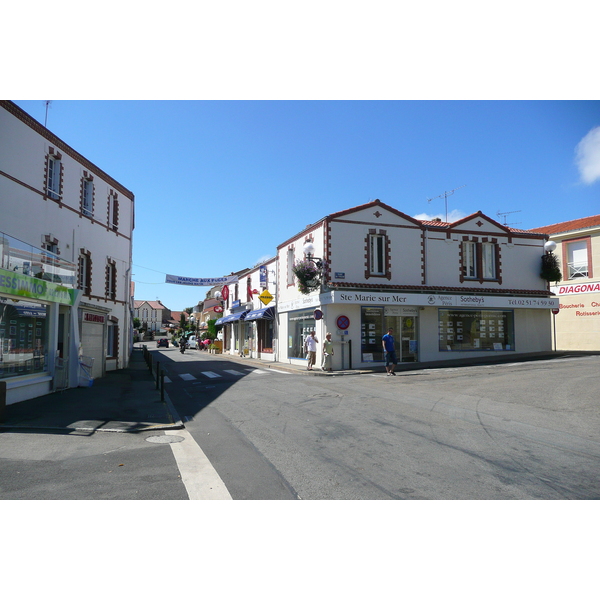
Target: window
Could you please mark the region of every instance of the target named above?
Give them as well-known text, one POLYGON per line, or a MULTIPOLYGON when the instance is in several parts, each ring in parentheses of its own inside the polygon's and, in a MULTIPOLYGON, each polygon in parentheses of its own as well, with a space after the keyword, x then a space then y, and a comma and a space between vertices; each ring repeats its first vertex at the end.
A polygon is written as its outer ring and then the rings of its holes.
POLYGON ((106 275, 105 296, 109 299, 116 300, 116 263, 109 259, 106 268, 106 275))
POLYGON ((499 247, 495 239, 490 242, 485 237, 480 243, 476 238, 473 240, 463 239, 462 246, 462 254, 461 282, 465 280, 476 280, 482 283, 489 280, 501 282, 499 275, 498 261, 499 255, 499 247))
POLYGON ((377 234, 376 230, 370 230, 366 240, 366 263, 367 267, 365 274, 365 278, 376 277, 385 277, 391 280, 390 255, 390 246, 388 237, 385 231, 381 229, 377 234))
POLYGON ((477 258, 476 245, 474 242, 463 242, 463 269, 464 277, 470 279, 474 279, 478 277, 477 268, 477 263, 476 256, 477 258))
POLYGON ((294 263, 294 248, 288 248, 287 253, 287 285, 290 286, 294 284, 294 275, 293 271, 294 263))
POLYGON ((315 330, 316 321, 314 317, 314 309, 307 311, 298 311, 289 313, 288 318, 288 358, 306 358, 306 353, 304 349, 304 343, 310 332, 315 330))
POLYGON ((94 187, 92 179, 82 179, 82 187, 81 210, 83 215, 90 217, 93 215, 93 197, 94 187))
POLYGON ((48 197, 54 200, 60 200, 61 192, 61 182, 62 166, 60 154, 55 154, 53 149, 51 149, 47 157, 47 167, 46 190, 48 197))
POLYGON ((48 307, 43 304, 0 297, 0 379, 43 372, 47 370, 47 355, 49 340, 49 336, 47 328, 47 317, 48 307))
POLYGON ((478 350, 497 351, 501 350, 514 351, 514 320, 513 311, 490 310, 482 311, 438 309, 439 320, 438 333, 440 351, 474 351, 478 350))
POLYGON ((82 290, 85 295, 91 295, 91 252, 83 250, 80 253, 78 263, 78 289, 82 290))
POLYGON ((114 231, 117 231, 118 227, 119 205, 118 201, 117 196, 112 190, 109 195, 108 216, 108 228, 114 231))
POLYGON ((384 258, 384 246, 385 238, 381 235, 370 235, 370 273, 373 275, 382 275, 385 273, 384 258))
POLYGON ((589 277, 588 260, 589 255, 588 240, 578 240, 576 241, 566 242, 566 259, 568 274, 568 279, 573 279, 583 277, 589 277))

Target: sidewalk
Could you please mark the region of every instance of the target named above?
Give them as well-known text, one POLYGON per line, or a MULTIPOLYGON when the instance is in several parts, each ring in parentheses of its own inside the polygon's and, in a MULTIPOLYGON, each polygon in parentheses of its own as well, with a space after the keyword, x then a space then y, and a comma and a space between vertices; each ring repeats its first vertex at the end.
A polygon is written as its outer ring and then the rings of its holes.
POLYGON ((144 360, 142 350, 137 348, 133 351, 130 363, 127 369, 107 373, 105 377, 95 380, 92 387, 80 388, 73 388, 6 406, 0 427, 0 431, 17 429, 38 430, 61 430, 87 432, 134 432, 184 428, 167 394, 163 402, 152 375, 144 360))

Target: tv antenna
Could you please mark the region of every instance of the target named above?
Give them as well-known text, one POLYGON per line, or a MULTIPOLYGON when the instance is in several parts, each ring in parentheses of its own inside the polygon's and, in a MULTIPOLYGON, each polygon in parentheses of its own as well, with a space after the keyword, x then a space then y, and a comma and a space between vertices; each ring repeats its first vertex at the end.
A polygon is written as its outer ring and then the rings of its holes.
POLYGON ((50 106, 52 101, 48 100, 46 100, 45 103, 45 120, 44 127, 46 128, 47 126, 48 110, 50 106))
POLYGON ((504 221, 503 225, 505 226, 517 224, 522 223, 520 222, 507 223, 506 215, 515 213, 520 212, 522 211, 520 210, 515 210, 517 211, 513 211, 501 212, 499 211, 496 213, 498 217, 503 217, 504 221))
POLYGON ((442 194, 436 197, 432 198, 428 198, 427 201, 430 202, 435 199, 444 197, 445 201, 445 214, 446 212, 445 222, 448 222, 448 215, 447 200, 448 196, 452 196, 455 191, 464 187, 466 187, 466 184, 463 185, 450 191, 446 191, 442 194))

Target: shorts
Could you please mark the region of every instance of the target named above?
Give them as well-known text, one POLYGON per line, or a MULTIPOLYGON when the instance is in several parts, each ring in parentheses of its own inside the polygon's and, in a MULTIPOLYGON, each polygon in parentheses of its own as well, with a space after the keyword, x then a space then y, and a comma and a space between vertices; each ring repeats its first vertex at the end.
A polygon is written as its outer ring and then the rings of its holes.
POLYGON ((385 352, 385 366, 387 367, 392 363, 396 365, 398 364, 398 360, 395 351, 387 351, 389 352, 385 352))

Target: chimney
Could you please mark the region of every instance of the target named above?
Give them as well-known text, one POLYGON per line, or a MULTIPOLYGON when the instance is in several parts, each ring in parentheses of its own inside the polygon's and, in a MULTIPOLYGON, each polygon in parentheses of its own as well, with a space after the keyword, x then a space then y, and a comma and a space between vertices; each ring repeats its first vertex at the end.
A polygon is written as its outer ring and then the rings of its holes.
POLYGON ((441 218, 439 217, 435 217, 437 218, 433 218, 432 221, 435 222, 441 222, 441 218))

